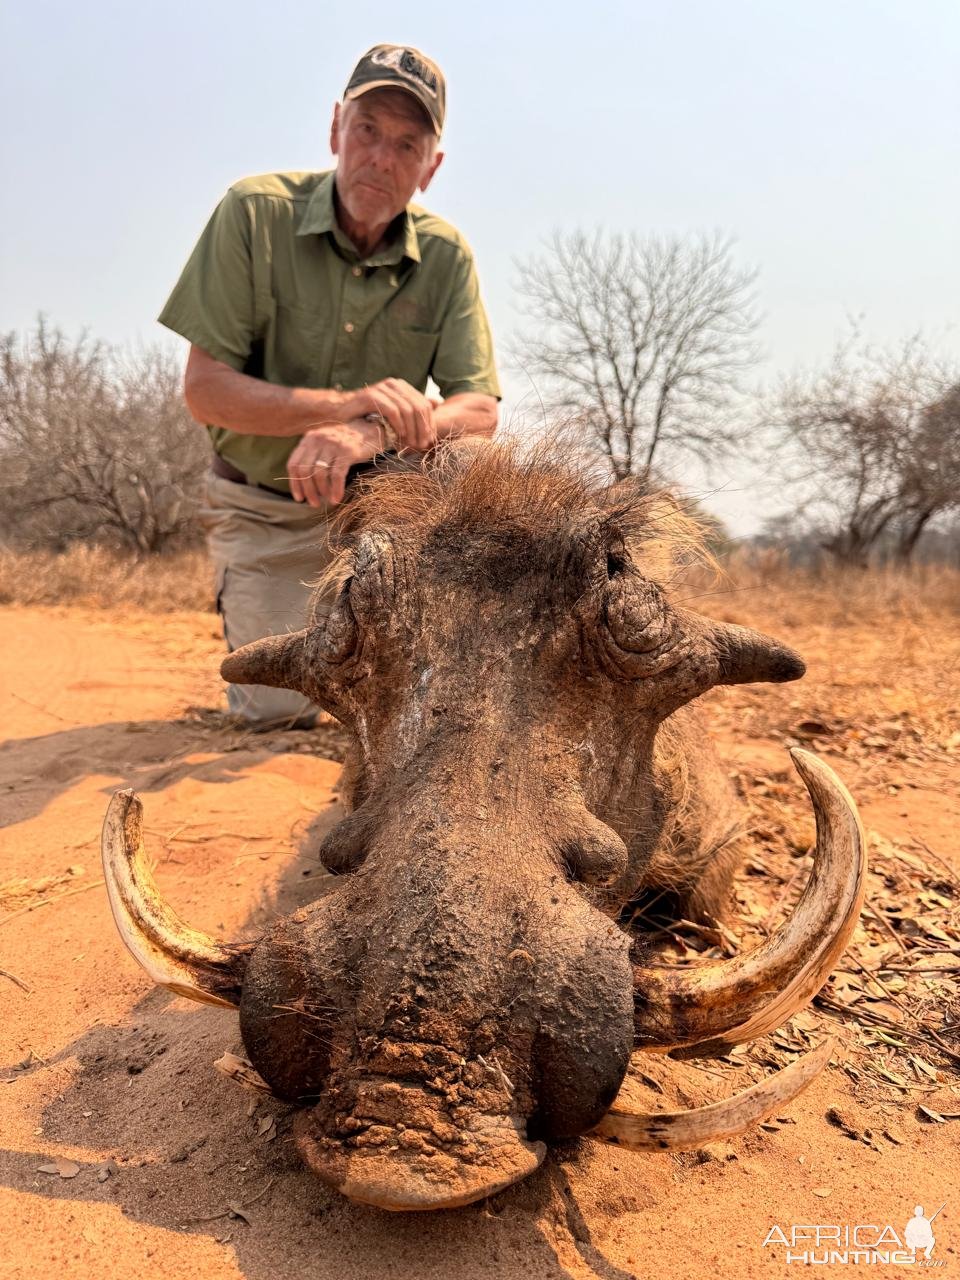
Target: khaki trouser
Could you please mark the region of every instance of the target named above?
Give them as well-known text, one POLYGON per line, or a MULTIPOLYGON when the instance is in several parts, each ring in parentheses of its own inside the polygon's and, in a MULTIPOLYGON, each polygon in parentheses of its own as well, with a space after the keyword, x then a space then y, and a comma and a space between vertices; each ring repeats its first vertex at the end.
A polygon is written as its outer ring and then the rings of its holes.
MULTIPOLYGON (((312 585, 333 558, 327 511, 275 495, 252 485, 238 484, 210 473, 207 478, 206 501, 200 513, 216 575, 217 607, 222 618, 225 640, 230 651, 261 637, 298 630, 306 625, 313 593, 312 585)), ((226 689, 230 711, 252 722, 292 721, 316 711, 312 703, 296 692, 257 685, 231 685, 226 689)))

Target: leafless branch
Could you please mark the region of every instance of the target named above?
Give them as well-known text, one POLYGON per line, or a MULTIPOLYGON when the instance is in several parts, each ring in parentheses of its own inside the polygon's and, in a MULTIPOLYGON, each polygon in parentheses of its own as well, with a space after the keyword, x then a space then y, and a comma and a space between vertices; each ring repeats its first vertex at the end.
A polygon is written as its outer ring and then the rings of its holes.
POLYGON ((198 536, 195 518, 209 449, 202 430, 191 420, 182 402, 180 369, 170 355, 154 347, 129 356, 83 336, 73 342, 40 319, 34 331, 21 338, 9 333, 0 338, 0 535, 21 544, 60 549, 78 539, 128 548, 142 556, 198 536))
POLYGON ((777 438, 776 455, 783 478, 793 482, 802 494, 791 517, 795 527, 817 531, 823 547, 841 562, 863 566, 882 548, 899 560, 909 560, 929 522, 960 507, 956 478, 960 471, 960 373, 934 359, 918 337, 911 337, 897 349, 880 351, 860 344, 856 333, 839 345, 827 369, 784 380, 771 397, 766 417, 777 438))
POLYGON ((732 411, 743 375, 756 361, 753 273, 734 266, 730 242, 718 236, 688 240, 595 235, 556 233, 541 255, 519 264, 518 290, 531 326, 515 337, 511 350, 512 362, 541 384, 547 406, 578 423, 609 460, 616 476, 649 473, 655 465, 692 455, 709 462, 734 448, 740 434, 732 411))

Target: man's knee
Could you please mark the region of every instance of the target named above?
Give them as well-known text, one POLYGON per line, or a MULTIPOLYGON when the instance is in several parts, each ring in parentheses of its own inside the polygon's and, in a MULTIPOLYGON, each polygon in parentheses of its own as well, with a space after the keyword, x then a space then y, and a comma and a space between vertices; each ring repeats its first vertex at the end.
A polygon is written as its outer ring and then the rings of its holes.
POLYGON ((309 700, 294 691, 278 689, 257 685, 230 685, 226 688, 229 713, 241 719, 253 730, 292 728, 310 728, 315 721, 317 709, 309 700))
MULTIPOLYGON (((227 566, 219 566, 218 576, 217 605, 222 621, 225 641, 231 651, 265 636, 298 630, 307 624, 311 595, 310 588, 298 581, 274 577, 264 571, 227 566)), ((298 721, 313 715, 316 709, 308 699, 294 691, 257 685, 245 686, 230 684, 227 689, 229 711, 251 723, 267 725, 275 722, 298 721)))
MULTIPOLYGON (((213 475, 208 482, 204 519, 211 558, 217 570, 217 607, 223 622, 225 640, 231 650, 269 635, 299 630, 310 622, 311 612, 323 614, 323 607, 316 608, 313 585, 328 566, 334 553, 330 540, 328 520, 322 513, 250 486, 240 486, 213 475)), ((307 699, 292 691, 256 686, 228 686, 229 710, 249 721, 270 721, 301 717, 315 710, 307 699)))

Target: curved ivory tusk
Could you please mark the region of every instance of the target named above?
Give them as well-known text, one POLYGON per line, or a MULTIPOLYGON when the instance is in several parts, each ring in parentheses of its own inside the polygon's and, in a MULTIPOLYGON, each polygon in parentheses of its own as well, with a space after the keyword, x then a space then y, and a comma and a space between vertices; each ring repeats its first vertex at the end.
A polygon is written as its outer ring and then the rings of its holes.
POLYGON ((810 1084, 828 1062, 834 1047, 834 1040, 828 1040, 764 1080, 725 1100, 697 1108, 671 1113, 642 1113, 619 1107, 616 1100, 598 1125, 582 1136, 617 1144, 626 1149, 647 1151, 695 1149, 713 1141, 737 1136, 777 1111, 810 1084))
POLYGON ((845 948, 858 919, 863 901, 866 868, 864 835, 853 799, 831 768, 807 751, 793 749, 790 756, 809 792, 816 817, 817 845, 811 876, 791 916, 754 951, 726 960, 688 967, 636 967, 634 981, 637 1048, 655 1050, 697 1045, 702 1057, 777 1029, 819 991, 845 948))
POLYGON ((222 945, 186 925, 163 900, 148 868, 142 841, 142 805, 132 790, 121 790, 112 795, 102 832, 102 857, 105 883, 114 920, 128 950, 156 983, 196 1001, 230 1007, 238 1006, 245 959, 255 943, 222 945))
POLYGON ((213 1064, 215 1069, 241 1087, 255 1094, 273 1094, 272 1088, 259 1074, 248 1060, 240 1057, 226 1050, 213 1064))

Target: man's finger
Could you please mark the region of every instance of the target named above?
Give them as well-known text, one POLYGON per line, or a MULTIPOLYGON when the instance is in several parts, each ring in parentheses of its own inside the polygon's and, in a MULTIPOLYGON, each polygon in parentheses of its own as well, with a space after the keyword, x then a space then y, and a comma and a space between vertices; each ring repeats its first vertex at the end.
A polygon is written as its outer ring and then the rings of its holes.
POLYGON ((302 460, 296 464, 288 463, 288 471, 291 483, 291 490, 299 493, 299 502, 309 502, 309 466, 302 460))
POLYGON ((323 498, 316 484, 316 479, 318 468, 318 460, 314 455, 314 447, 303 444, 292 453, 288 466, 288 474, 291 484, 291 490, 298 501, 305 501, 312 506, 322 505, 323 498))
POLYGON ((403 416, 399 405, 382 385, 382 383, 370 389, 373 409, 383 417, 400 439, 404 438, 405 433, 403 416))
POLYGON ((313 507, 323 507, 326 503, 326 479, 330 470, 325 466, 318 466, 315 462, 310 474, 304 479, 303 484, 307 503, 313 507))
POLYGON ((416 435, 415 419, 412 407, 399 389, 391 386, 381 390, 381 395, 393 408, 396 421, 390 420, 398 436, 400 444, 407 447, 415 447, 416 435))
POLYGON ((300 478, 300 460, 301 446, 298 446, 293 452, 288 460, 287 473, 291 488, 293 499, 301 503, 305 498, 300 478))
POLYGON ((419 452, 425 452, 436 443, 436 434, 433 424, 432 408, 426 401, 418 412, 418 448, 419 452))
POLYGON ((326 487, 327 501, 332 505, 337 505, 344 499, 346 478, 349 468, 349 461, 344 458, 338 458, 331 466, 327 474, 327 482, 326 487))
POLYGON ((406 389, 404 399, 409 408, 411 423, 411 429, 410 436, 407 442, 412 449, 423 452, 425 438, 428 430, 423 408, 415 394, 409 394, 410 389, 406 389))
POLYGON ((433 413, 429 400, 422 394, 412 387, 408 387, 411 403, 414 409, 416 428, 416 447, 418 451, 424 452, 432 446, 435 441, 435 436, 432 419, 433 413))
POLYGON ((330 460, 325 456, 315 457, 312 463, 311 482, 317 500, 312 505, 325 506, 329 501, 329 494, 330 488, 329 479, 334 462, 330 460))
POLYGON ((409 446, 421 452, 425 451, 435 443, 435 433, 432 420, 433 411, 431 403, 426 397, 403 379, 391 379, 390 390, 410 408, 412 419, 409 446))
POLYGON ((431 429, 430 419, 432 412, 425 397, 407 382, 401 379, 391 379, 390 389, 395 398, 403 405, 409 421, 409 432, 404 442, 410 448, 422 451, 422 442, 429 437, 431 429))

